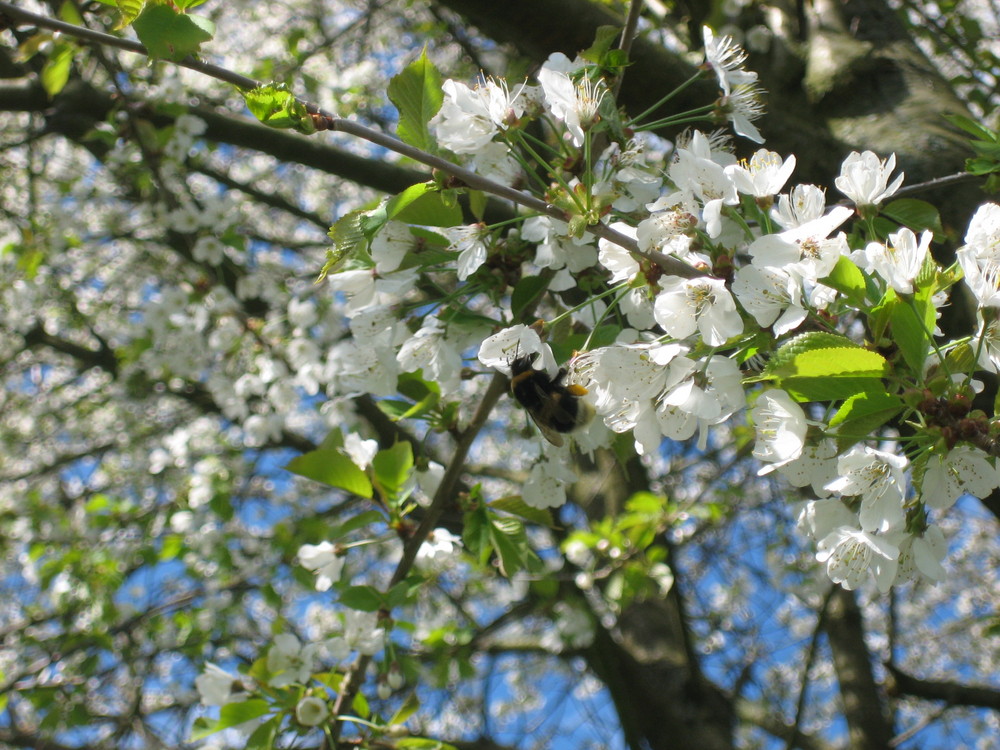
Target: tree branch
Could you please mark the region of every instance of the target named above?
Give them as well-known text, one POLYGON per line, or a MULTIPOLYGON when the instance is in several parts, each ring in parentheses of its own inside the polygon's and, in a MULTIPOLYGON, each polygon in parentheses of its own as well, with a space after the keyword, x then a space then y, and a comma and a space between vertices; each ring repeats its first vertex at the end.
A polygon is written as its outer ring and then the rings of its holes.
POLYGON ((894 665, 886 662, 885 666, 891 678, 886 684, 890 693, 896 695, 906 695, 932 701, 943 701, 952 706, 965 706, 989 709, 1000 712, 1000 690, 989 686, 966 685, 954 682, 921 679, 907 674, 894 665))
POLYGON ((852 592, 836 586, 827 610, 826 629, 840 686, 840 692, 848 727, 850 747, 854 750, 885 750, 893 734, 883 694, 879 691, 872 669, 872 660, 864 641, 864 626, 861 613, 852 592))

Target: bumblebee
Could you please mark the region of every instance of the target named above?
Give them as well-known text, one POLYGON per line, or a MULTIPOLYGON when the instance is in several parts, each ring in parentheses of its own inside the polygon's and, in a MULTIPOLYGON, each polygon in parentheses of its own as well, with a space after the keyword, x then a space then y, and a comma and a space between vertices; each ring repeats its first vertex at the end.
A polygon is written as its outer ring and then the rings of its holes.
POLYGON ((568 372, 562 367, 553 379, 547 372, 534 369, 533 364, 538 355, 534 353, 528 356, 518 356, 510 362, 511 374, 510 388, 513 397, 524 407, 546 439, 555 446, 562 446, 564 442, 562 435, 586 425, 593 416, 593 408, 580 397, 588 391, 578 384, 564 385, 562 381, 568 372))

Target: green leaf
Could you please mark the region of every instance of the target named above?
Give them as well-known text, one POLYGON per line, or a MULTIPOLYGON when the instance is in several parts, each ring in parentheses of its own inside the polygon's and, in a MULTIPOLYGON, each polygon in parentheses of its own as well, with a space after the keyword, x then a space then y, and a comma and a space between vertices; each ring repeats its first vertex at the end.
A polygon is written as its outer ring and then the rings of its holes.
POLYGON ((908 198, 893 200, 882 208, 881 213, 917 233, 924 230, 930 229, 937 235, 941 235, 944 231, 938 211, 933 205, 925 201, 908 198))
POLYGON ((838 427, 837 432, 845 437, 838 442, 841 450, 860 439, 875 433, 877 429, 901 412, 905 406, 904 402, 897 396, 880 389, 855 394, 846 400, 830 421, 830 427, 838 427))
POLYGON ((515 286, 511 296, 511 314, 513 320, 519 320, 526 307, 536 302, 548 286, 551 280, 548 276, 544 275, 522 277, 515 286))
POLYGON ((69 0, 65 0, 60 7, 59 12, 59 17, 64 21, 79 26, 83 26, 85 22, 75 4, 69 0))
POLYGON ((385 450, 378 451, 372 461, 375 482, 387 499, 393 499, 397 497, 410 477, 413 466, 413 455, 411 443, 404 440, 385 450))
POLYGON ((259 699, 251 699, 243 702, 229 703, 221 707, 219 719, 215 721, 200 718, 195 721, 192 730, 190 741, 197 741, 214 733, 260 717, 270 712, 270 706, 266 701, 259 699))
POLYGON ((394 747, 406 750, 459 750, 455 746, 438 740, 418 737, 405 737, 394 740, 394 747))
POLYGON ((998 134, 982 125, 981 123, 959 114, 949 114, 947 113, 942 115, 947 121, 974 136, 983 140, 991 141, 1000 141, 998 134))
POLYGON ((543 525, 551 528, 555 526, 551 513, 548 509, 541 509, 530 506, 519 496, 508 496, 489 503, 490 508, 518 516, 539 525, 543 525))
POLYGON ((490 541, 499 559, 501 575, 510 577, 528 567, 528 561, 530 552, 523 524, 519 519, 510 517, 499 517, 493 516, 490 520, 490 541))
POLYGON ((881 387, 879 380, 886 374, 887 362, 880 354, 862 348, 842 336, 820 332, 811 332, 797 337, 780 347, 759 379, 772 380, 799 401, 841 400, 861 391, 874 390, 881 387))
POLYGON ((142 11, 145 4, 145 0, 117 0, 116 5, 120 12, 120 17, 113 30, 120 30, 132 24, 142 11))
POLYGON ((794 361, 795 370, 794 375, 801 377, 826 378, 883 377, 886 373, 887 362, 883 356, 875 352, 859 348, 842 347, 807 351, 796 357, 794 361))
POLYGON ((426 583, 424 579, 417 575, 413 575, 394 585, 385 595, 384 600, 388 607, 393 608, 403 606, 414 603, 419 593, 426 583))
POLYGON ((410 186, 400 193, 394 196, 388 200, 385 206, 386 216, 387 220, 396 219, 400 213, 416 200, 429 193, 437 191, 434 182, 421 182, 410 186))
POLYGON ((76 47, 73 43, 66 42, 57 42, 53 47, 52 51, 42 69, 40 76, 41 82, 50 99, 57 95, 64 87, 68 80, 76 47))
POLYGON ((864 274, 847 256, 841 256, 830 275, 820 280, 823 284, 841 292, 853 306, 860 308, 865 306, 867 286, 864 274))
POLYGON ((780 387, 784 388, 794 400, 801 402, 821 402, 842 400, 850 397, 857 393, 869 391, 883 386, 881 379, 860 377, 845 377, 843 378, 791 378, 781 381, 780 387))
POLYGON ((335 450, 327 449, 317 449, 292 459, 285 468, 289 471, 311 480, 342 489, 365 498, 372 498, 372 485, 366 474, 347 457, 335 450))
POLYGON ((351 609, 367 612, 376 612, 386 604, 384 598, 378 590, 370 586, 350 586, 341 591, 338 598, 339 603, 351 609))
POLYGON ((274 746, 274 741, 281 724, 281 715, 272 718, 258 726, 246 741, 245 750, 271 750, 274 746))
POLYGON ((1000 157, 1000 143, 974 141, 969 144, 978 157, 982 157, 995 163, 1000 157))
POLYGON ((327 251, 327 258, 317 280, 322 280, 329 273, 336 270, 343 263, 350 258, 355 257, 366 250, 368 241, 366 233, 367 220, 370 216, 370 212, 362 209, 356 209, 344 215, 330 228, 328 235, 333 241, 333 249, 327 251))
POLYGON ((782 345, 769 361, 764 373, 764 379, 781 379, 791 377, 842 377, 873 376, 880 377, 884 374, 886 363, 881 355, 864 349, 845 337, 823 332, 810 332, 796 337, 782 345))
POLYGON ((253 89, 241 91, 248 108, 259 121, 270 127, 278 129, 294 129, 306 134, 311 134, 316 131, 313 119, 306 106, 291 93, 283 83, 270 83, 253 89))
POLYGON ((362 692, 358 691, 355 695, 351 703, 352 708, 355 714, 359 717, 366 720, 370 718, 371 714, 371 710, 367 699, 362 692))
POLYGON ((164 538, 163 543, 161 547, 159 556, 160 560, 168 560, 175 559, 184 548, 183 535, 171 534, 164 538))
POLYGON ((1000 164, 993 160, 984 158, 967 159, 965 166, 967 172, 974 175, 980 175, 991 174, 1000 171, 1000 164))
POLYGON ((929 295, 918 293, 905 299, 898 298, 890 309, 892 339, 896 344, 913 373, 919 376, 923 373, 932 333, 935 327, 936 310, 929 295))
POLYGON ((387 723, 388 726, 401 725, 419 710, 420 702, 415 692, 411 692, 407 697, 404 702, 397 710, 387 723))
POLYGON ((404 142, 426 151, 436 150, 436 143, 428 130, 428 122, 439 110, 443 101, 441 75, 427 56, 425 49, 419 58, 390 80, 387 92, 390 99, 399 112, 398 135, 404 142))
POLYGON ((485 192, 478 190, 468 190, 469 208, 475 218, 481 222, 484 220, 485 211, 488 203, 488 197, 485 192))
POLYGON ((453 226, 462 223, 462 212, 460 206, 445 200, 442 194, 433 183, 419 183, 411 186, 401 193, 389 200, 386 206, 387 218, 413 224, 428 226, 453 226))
POLYGON ((186 17, 188 18, 197 26, 210 36, 210 38, 214 38, 216 28, 214 22, 206 17, 194 15, 187 15, 186 17))
POLYGON ((462 537, 465 548, 482 563, 486 562, 491 554, 489 514, 487 506, 481 505, 465 513, 463 519, 462 537))
POLYGON ((212 34, 204 28, 204 24, 195 21, 192 17, 179 13, 169 5, 158 3, 151 3, 146 5, 132 25, 140 41, 146 48, 151 57, 166 59, 177 62, 197 52, 201 44, 212 39, 212 34))

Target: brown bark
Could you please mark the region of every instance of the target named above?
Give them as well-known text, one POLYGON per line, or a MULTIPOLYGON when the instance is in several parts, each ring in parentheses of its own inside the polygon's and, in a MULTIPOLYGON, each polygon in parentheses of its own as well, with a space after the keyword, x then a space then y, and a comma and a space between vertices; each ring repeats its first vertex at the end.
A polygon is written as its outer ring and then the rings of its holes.
POLYGON ((855 750, 883 750, 888 747, 893 734, 892 724, 883 694, 876 681, 873 671, 873 660, 864 642, 864 623, 853 593, 838 587, 831 598, 827 613, 826 630, 840 687, 840 694, 849 734, 849 746, 855 750))

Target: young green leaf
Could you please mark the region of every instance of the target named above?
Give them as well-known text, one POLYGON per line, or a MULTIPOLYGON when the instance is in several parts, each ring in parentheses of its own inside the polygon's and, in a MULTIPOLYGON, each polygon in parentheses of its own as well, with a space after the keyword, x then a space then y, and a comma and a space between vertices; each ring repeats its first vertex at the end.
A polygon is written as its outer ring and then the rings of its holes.
POLYGON ((76 45, 68 42, 57 42, 53 47, 51 52, 41 71, 40 77, 42 85, 50 99, 57 95, 64 87, 68 81, 76 45))
POLYGON ((402 441, 389 448, 378 452, 372 461, 375 482, 386 498, 396 498, 400 493, 410 477, 413 467, 413 453, 411 444, 407 441, 402 441))
POLYGON ((300 101, 282 83, 271 83, 248 90, 241 91, 248 108, 257 119, 264 124, 277 129, 294 129, 306 134, 315 132, 313 120, 305 105, 300 101))
POLYGON ((943 234, 944 230, 938 210, 931 204, 925 201, 907 198, 903 198, 892 201, 883 207, 881 213, 917 233, 929 229, 939 236, 943 234))
POLYGON ((454 226, 462 222, 462 210, 457 204, 447 201, 433 182, 416 184, 389 200, 386 206, 387 218, 413 224, 428 226, 454 226))
POLYGON ((830 275, 820 280, 823 284, 841 292, 854 307, 861 308, 865 306, 867 284, 863 273, 854 262, 845 256, 841 256, 830 275))
POLYGON ((906 299, 898 299, 890 309, 890 316, 892 337, 913 373, 919 376, 923 371, 931 341, 931 336, 935 326, 936 310, 926 290, 921 290, 906 299))
POLYGON ((148 3, 132 24, 140 41, 146 48, 151 57, 166 59, 177 62, 197 52, 201 44, 211 39, 213 35, 203 19, 196 20, 190 16, 179 13, 169 5, 160 3, 148 3))
POLYGON ((436 144, 428 129, 428 122, 440 109, 443 99, 440 73, 427 56, 425 50, 418 59, 408 66, 391 80, 388 87, 388 96, 399 112, 398 135, 404 142, 426 151, 434 151, 436 144))
POLYGON ((293 458, 286 466, 287 470, 311 480, 342 489, 365 498, 372 498, 372 486, 366 474, 360 469, 346 456, 335 450, 327 449, 318 449, 293 458))
POLYGON ((193 726, 190 741, 196 741, 222 730, 234 727, 265 715, 271 710, 268 702, 260 699, 250 699, 245 701, 229 703, 221 707, 219 719, 214 721, 201 718, 196 720, 193 726))
POLYGON ((874 435, 879 428, 902 411, 905 405, 900 398, 881 389, 876 389, 857 393, 847 399, 829 422, 830 428, 837 427, 838 434, 845 437, 838 440, 838 446, 842 451, 855 442, 869 435, 874 435))
POLYGON ((341 591, 338 599, 340 604, 349 608, 366 612, 374 612, 385 606, 385 601, 381 593, 372 586, 350 586, 341 591))
POLYGON ((541 509, 530 506, 519 496, 510 496, 501 498, 489 503, 490 508, 515 515, 536 524, 546 526, 551 528, 555 526, 551 513, 548 509, 541 509))

